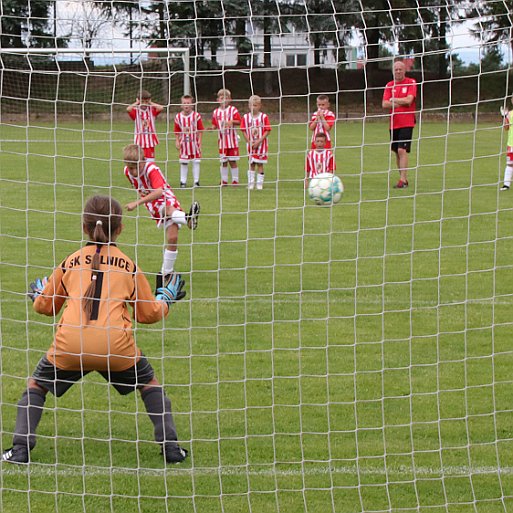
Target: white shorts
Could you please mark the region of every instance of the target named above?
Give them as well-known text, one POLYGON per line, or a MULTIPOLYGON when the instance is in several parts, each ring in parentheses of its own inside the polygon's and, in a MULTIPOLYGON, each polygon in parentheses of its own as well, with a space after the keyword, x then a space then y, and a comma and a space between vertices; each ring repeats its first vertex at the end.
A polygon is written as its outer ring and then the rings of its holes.
POLYGON ((187 164, 191 162, 198 163, 202 162, 200 158, 192 158, 190 159, 179 159, 179 163, 182 164, 187 164))
POLYGON ((249 163, 252 164, 267 164, 268 161, 266 157, 265 158, 263 157, 259 158, 258 156, 250 156, 249 159, 249 163))

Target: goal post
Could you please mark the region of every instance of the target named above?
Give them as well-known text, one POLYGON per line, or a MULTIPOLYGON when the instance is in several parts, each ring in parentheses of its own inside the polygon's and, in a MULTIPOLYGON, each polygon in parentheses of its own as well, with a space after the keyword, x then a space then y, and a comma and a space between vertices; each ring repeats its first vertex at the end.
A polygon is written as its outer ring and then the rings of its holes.
POLYGON ((118 114, 124 104, 132 103, 141 89, 147 88, 166 106, 179 104, 179 98, 183 95, 190 95, 191 89, 190 50, 186 48, 113 49, 107 51, 103 49, 40 48, 10 49, 0 49, 2 79, 2 113, 22 112, 28 101, 40 102, 35 111, 41 111, 46 104, 48 112, 78 113, 81 107, 88 107, 87 111, 83 109, 82 115, 90 115, 96 112, 118 114), (82 77, 82 83, 76 77, 82 77))

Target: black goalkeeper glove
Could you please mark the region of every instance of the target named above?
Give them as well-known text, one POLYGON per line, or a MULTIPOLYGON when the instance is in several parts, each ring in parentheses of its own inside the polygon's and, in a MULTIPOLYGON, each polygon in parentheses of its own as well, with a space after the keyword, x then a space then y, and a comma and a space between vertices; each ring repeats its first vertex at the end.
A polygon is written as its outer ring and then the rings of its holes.
POLYGON ((31 290, 27 293, 31 300, 34 302, 37 297, 41 294, 48 281, 48 277, 44 277, 42 278, 37 278, 34 282, 30 283, 30 288, 31 290))
POLYGON ((156 300, 164 301, 170 306, 175 302, 183 299, 186 295, 186 291, 181 289, 185 286, 185 282, 182 278, 181 275, 176 273, 172 273, 169 280, 166 285, 158 288, 156 292, 156 300))

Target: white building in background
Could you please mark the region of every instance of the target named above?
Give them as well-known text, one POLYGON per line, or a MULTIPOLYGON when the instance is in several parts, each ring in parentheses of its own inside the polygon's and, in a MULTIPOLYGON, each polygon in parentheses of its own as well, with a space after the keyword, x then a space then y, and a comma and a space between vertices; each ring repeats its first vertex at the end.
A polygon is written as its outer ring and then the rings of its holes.
MULTIPOLYGON (((315 61, 314 54, 314 48, 307 34, 303 32, 295 32, 292 28, 290 32, 271 36, 271 66, 278 68, 309 67, 314 66, 315 61)), ((344 63, 348 69, 356 69, 357 62, 356 49, 347 47, 345 51, 345 58, 343 63, 337 63, 337 46, 331 43, 321 49, 320 60, 320 67, 335 68, 344 63)), ((264 66, 264 42, 263 31, 259 29, 252 30, 251 25, 247 24, 246 35, 253 45, 252 67, 264 66)), ((228 67, 235 66, 237 62, 237 49, 232 38, 225 36, 221 47, 217 50, 216 59, 219 65, 228 67)), ((204 55, 206 59, 211 60, 213 56, 208 48, 204 55)))

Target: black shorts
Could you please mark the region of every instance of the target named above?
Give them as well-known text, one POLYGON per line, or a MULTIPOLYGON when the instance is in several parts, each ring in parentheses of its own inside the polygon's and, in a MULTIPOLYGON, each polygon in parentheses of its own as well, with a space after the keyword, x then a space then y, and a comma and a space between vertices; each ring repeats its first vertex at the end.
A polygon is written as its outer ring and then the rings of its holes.
MULTIPOLYGON (((45 357, 42 357, 37 366, 32 376, 38 385, 47 390, 58 397, 62 396, 70 387, 92 371, 80 370, 63 370, 58 368, 45 357)), ((148 383, 154 378, 154 370, 144 355, 141 355, 140 360, 132 367, 123 371, 97 371, 122 395, 128 394, 148 383)))
POLYGON ((410 153, 411 148, 411 144, 413 133, 413 127, 404 127, 398 129, 390 130, 391 142, 391 150, 397 154, 398 148, 405 149, 407 153, 410 153))

